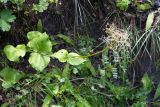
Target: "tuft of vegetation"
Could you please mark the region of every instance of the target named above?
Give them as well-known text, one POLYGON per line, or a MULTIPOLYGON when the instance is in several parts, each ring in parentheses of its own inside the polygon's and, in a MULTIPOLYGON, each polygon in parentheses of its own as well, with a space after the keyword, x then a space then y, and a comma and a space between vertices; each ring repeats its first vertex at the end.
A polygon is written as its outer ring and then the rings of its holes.
POLYGON ((159 57, 160 53, 160 35, 159 31, 160 17, 160 3, 156 0, 88 0, 84 1, 78 0, 35 0, 0 0, 0 106, 3 107, 149 107, 160 106, 160 82, 159 78, 160 74, 160 61, 159 57))

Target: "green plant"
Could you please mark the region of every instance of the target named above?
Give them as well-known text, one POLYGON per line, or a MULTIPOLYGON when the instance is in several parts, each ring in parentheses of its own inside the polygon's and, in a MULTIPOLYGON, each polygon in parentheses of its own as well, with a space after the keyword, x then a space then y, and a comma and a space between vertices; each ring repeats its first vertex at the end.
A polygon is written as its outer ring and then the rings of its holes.
POLYGON ((154 21, 154 12, 150 12, 152 13, 149 13, 148 18, 147 16, 146 26, 145 30, 147 31, 148 30, 151 28, 154 21))
POLYGON ((0 29, 3 31, 9 31, 11 27, 10 23, 13 22, 14 22, 15 18, 16 19, 15 15, 11 15, 13 14, 12 11, 8 10, 4 10, 0 11, 0 29))
POLYGON ((129 4, 132 4, 130 5, 134 6, 134 8, 140 11, 144 11, 152 8, 153 4, 153 1, 151 0, 145 0, 147 1, 143 0, 145 1, 141 0, 116 0, 116 5, 120 10, 125 11, 129 8, 129 4))
POLYGON ((37 105, 44 107, 48 107, 52 105, 63 106, 69 105, 74 107, 79 105, 86 107, 91 107, 91 106, 87 100, 85 99, 87 98, 82 97, 81 93, 77 90, 79 90, 75 85, 77 84, 72 83, 72 80, 70 80, 70 76, 72 68, 68 63, 67 63, 62 71, 57 67, 54 67, 51 71, 39 73, 38 71, 36 74, 28 74, 26 73, 25 75, 19 71, 10 68, 6 68, 0 71, 0 77, 2 77, 3 82, 7 82, 7 85, 9 87, 5 87, 6 85, 3 85, 4 83, 1 85, 6 88, 6 97, 11 95, 11 93, 14 100, 11 102, 6 101, 8 100, 4 100, 4 105, 16 104, 14 105, 17 106, 24 106, 29 104, 30 106, 37 105), (39 100, 37 101, 41 101, 40 103, 35 101, 36 97, 38 97, 40 94, 43 100, 44 101, 39 100), (17 91, 17 93, 16 94, 12 94, 12 90, 17 91), (35 94, 35 96, 31 96, 34 94, 35 94), (18 80, 22 79, 21 81, 18 80))
POLYGON ((82 57, 76 53, 70 52, 72 53, 68 53, 68 51, 64 49, 57 51, 59 52, 52 53, 52 44, 50 40, 49 41, 49 36, 45 33, 41 33, 37 31, 32 31, 27 34, 29 41, 27 45, 27 46, 23 44, 15 46, 17 47, 15 48, 14 46, 10 45, 5 46, 4 48, 4 52, 9 60, 12 61, 17 62, 19 61, 19 57, 24 57, 27 51, 30 52, 30 56, 28 60, 29 62, 32 66, 34 68, 38 71, 42 71, 45 67, 46 68, 50 61, 50 57, 55 58, 56 58, 61 62, 67 62, 72 65, 78 65, 86 61, 85 58, 82 57))
MULTIPOLYGON (((23 106, 29 103, 30 106, 33 106, 34 104, 39 105, 39 104, 34 102, 34 97, 29 94, 38 93, 36 94, 42 93, 44 94, 43 98, 44 98, 42 106, 45 107, 49 107, 50 105, 59 106, 70 105, 74 106, 78 106, 91 107, 88 101, 80 95, 80 93, 76 91, 77 90, 73 88, 73 85, 69 79, 70 77, 70 72, 73 68, 69 66, 71 65, 78 65, 86 61, 86 59, 81 57, 81 56, 76 53, 70 52, 70 54, 67 50, 63 49, 58 51, 59 52, 52 53, 52 45, 47 34, 45 33, 41 33, 37 31, 32 31, 27 34, 29 41, 27 45, 22 44, 18 45, 15 47, 11 45, 9 45, 5 46, 4 51, 4 52, 9 60, 12 61, 16 62, 20 60, 20 57, 24 57, 27 51, 28 52, 30 53, 29 62, 32 66, 34 68, 39 71, 43 70, 45 65, 48 65, 47 58, 50 59, 50 57, 55 58, 56 58, 61 62, 67 62, 65 67, 64 68, 63 72, 58 68, 54 68, 52 72, 48 72, 48 73, 44 72, 33 74, 25 75, 25 77, 23 72, 23 76, 19 74, 22 74, 18 71, 10 69, 12 68, 7 69, 7 68, 1 71, 0 72, 2 78, 1 80, 3 81, 2 86, 6 88, 6 92, 10 95, 10 89, 16 90, 20 92, 15 95, 12 96, 15 100, 11 103, 15 103, 17 107, 18 106, 23 106), (58 103, 50 104, 54 96, 58 101, 58 103), (19 80, 23 77, 24 78, 20 83, 19 80), (34 86, 30 89, 29 87, 30 85, 34 86), (64 99, 63 94, 68 93, 66 94, 64 99), (50 82, 53 80, 55 82, 50 82), (14 74, 12 75, 9 74, 14 74), (11 78, 13 77, 14 79, 11 78), (29 98, 30 100, 27 99, 29 98), (73 101, 71 100, 74 99, 73 101)), ((11 104, 6 101, 3 105, 9 105, 11 104)))
POLYGON ((39 3, 37 4, 33 4, 33 8, 32 9, 37 12, 42 12, 46 10, 48 7, 50 2, 51 3, 57 3, 59 1, 57 0, 39 0, 39 3))
MULTIPOLYGON (((145 28, 146 32, 138 30, 137 29, 132 32, 125 28, 117 21, 114 21, 115 24, 111 24, 109 28, 106 25, 105 36, 100 39, 104 40, 97 46, 97 37, 94 39, 87 35, 79 35, 73 39, 69 36, 61 34, 51 36, 44 33, 47 27, 43 29, 44 19, 38 19, 37 30, 39 31, 27 31, 35 29, 35 26, 30 26, 31 21, 27 19, 34 16, 33 20, 36 21, 41 14, 34 15, 33 13, 25 14, 32 5, 35 12, 44 12, 51 3, 58 3, 58 0, 37 0, 36 5, 34 0, 29 1, 21 0, 0 0, 1 5, 0 8, 13 9, 18 18, 14 24, 13 29, 9 33, 2 32, 2 34, 7 35, 7 37, 4 41, 5 36, 0 40, 3 41, 2 46, 9 42, 17 45, 6 45, 3 50, 6 56, 5 61, 1 61, 0 67, 4 67, 0 72, 0 81, 2 93, 0 96, 0 101, 2 98, 2 107, 12 106, 21 107, 32 107, 36 106, 41 107, 106 107, 146 107, 148 104, 159 105, 158 101, 160 94, 160 84, 156 87, 148 74, 146 72, 141 80, 135 83, 131 83, 128 74, 130 75, 129 69, 130 63, 135 60, 130 58, 132 51, 133 53, 133 58, 137 56, 145 51, 150 57, 156 53, 159 53, 160 49, 159 40, 159 28, 153 26, 157 11, 151 12, 148 16, 145 28), (8 35, 14 32, 14 28, 18 29, 18 33, 24 36, 26 32, 28 33, 24 41, 12 41, 12 36, 8 42, 8 35), (152 90, 156 90, 152 101, 148 101, 148 96, 152 90), (17 27, 23 20, 24 28, 25 29, 17 27), (25 7, 22 7, 22 11, 17 10, 19 6, 23 6, 23 2, 25 7), (77 53, 68 51, 65 49, 75 50, 77 53), (32 72, 32 66, 35 70, 36 72, 32 72), (21 69, 22 67, 25 67, 22 72, 21 69), (94 52, 98 50, 101 51, 94 52)), ((92 0, 83 1, 79 0, 73 0, 69 1, 63 1, 58 4, 51 6, 52 9, 64 14, 58 14, 64 16, 64 24, 65 29, 64 32, 72 35, 72 26, 74 26, 74 34, 75 36, 78 30, 80 34, 86 33, 91 34, 85 31, 93 22, 100 22, 106 14, 109 22, 116 15, 117 11, 115 9, 108 18, 108 10, 110 11, 115 2, 112 0, 92 0), (65 22, 66 19, 71 21, 71 25, 65 22), (107 4, 107 10, 105 14, 105 8, 107 4), (74 12, 74 16, 70 15, 74 12), (69 19, 65 17, 69 15, 69 19), (83 25, 84 29, 80 26, 83 25), (73 8, 68 8, 69 6, 73 8), (113 5, 109 5, 113 3, 113 5)), ((116 0, 116 6, 122 11, 127 11, 123 14, 130 12, 129 8, 135 5, 139 7, 133 7, 139 10, 144 10, 152 8, 148 3, 143 4, 143 1, 137 2, 130 0, 116 0)), ((4 23, 0 23, 0 29, 7 31, 11 28, 11 24, 16 18, 9 9, 10 13, 9 15, 2 11, 4 16, 0 17, 0 22, 6 22, 4 23)), ((128 23, 131 17, 127 17, 127 21, 120 20, 124 23, 128 23)), ((52 13, 48 12, 46 14, 50 16, 52 13)), ((157 69, 159 69, 159 65, 157 62, 157 69)), ((92 27, 97 27, 98 24, 92 27)), ((132 76, 139 76, 139 74, 132 76)), ((138 14, 134 15, 138 17, 138 14)))
POLYGON ((146 31, 149 30, 154 27, 157 27, 158 22, 159 23, 157 19, 155 18, 157 18, 156 14, 160 12, 159 9, 155 11, 151 11, 148 15, 146 23, 146 28, 145 29, 146 31), (154 21, 154 19, 155 19, 155 20, 154 21))
POLYGON ((134 4, 136 8, 137 9, 143 11, 147 10, 152 8, 153 4, 154 1, 152 0, 146 0, 148 1, 144 1, 134 2, 134 4))
POLYGON ((131 2, 130 0, 116 0, 116 6, 121 10, 125 11, 129 8, 128 7, 131 2))
POLYGON ((105 44, 105 48, 107 47, 108 50, 102 52, 102 60, 104 68, 103 68, 104 70, 109 69, 108 75, 110 78, 112 73, 112 77, 116 79, 122 79, 124 84, 127 80, 126 72, 128 67, 129 61, 130 63, 130 59, 131 43, 130 36, 127 30, 121 29, 123 28, 118 28, 115 24, 111 24, 109 28, 107 27, 106 26, 105 32, 107 35, 107 36, 102 38, 102 39, 105 44), (112 54, 109 54, 110 53, 112 54))
POLYGON ((148 55, 150 59, 153 59, 158 52, 159 54, 160 48, 159 43, 160 38, 159 38, 160 36, 158 32, 159 32, 159 30, 156 26, 155 28, 150 28, 152 29, 145 31, 147 32, 143 32, 137 31, 135 28, 135 31, 131 34, 133 38, 133 44, 134 44, 131 51, 133 53, 134 59, 136 59, 140 56, 141 56, 140 59, 144 54, 141 53, 146 53, 146 55, 148 55), (140 35, 141 34, 143 35, 140 35))
POLYGON ((15 84, 23 77, 24 77, 24 73, 20 72, 17 71, 17 70, 9 68, 4 68, 4 69, 0 71, 0 76, 3 77, 3 81, 2 79, 3 83, 2 84, 3 88, 5 88, 6 89, 11 87, 15 84))
MULTIPOLYGON (((95 39, 90 37, 88 36, 90 35, 84 35, 86 36, 82 35, 84 36, 80 35, 80 37, 78 39, 78 44, 79 52, 84 55, 86 55, 90 53, 94 50, 93 47, 94 49, 94 45, 95 39)), ((95 48, 97 48, 96 46, 95 48)))

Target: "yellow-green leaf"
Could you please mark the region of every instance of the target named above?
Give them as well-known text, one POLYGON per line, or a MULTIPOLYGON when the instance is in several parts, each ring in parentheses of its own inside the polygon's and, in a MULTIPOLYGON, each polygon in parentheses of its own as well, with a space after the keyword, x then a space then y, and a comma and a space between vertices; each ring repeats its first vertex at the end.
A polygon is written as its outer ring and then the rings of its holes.
POLYGON ((57 58, 60 62, 66 62, 68 58, 68 51, 64 49, 62 49, 52 55, 53 58, 57 58))
POLYGON ((29 62, 32 66, 34 68, 38 71, 42 71, 46 66, 47 68, 47 64, 48 65, 50 61, 50 57, 44 55, 44 56, 38 53, 31 53, 29 58, 29 62))
POLYGON ((154 19, 154 12, 152 12, 148 15, 146 23, 146 31, 149 30, 152 26, 154 19))
POLYGON ((17 45, 16 48, 14 46, 10 45, 5 46, 4 48, 4 52, 9 60, 11 61, 18 62, 19 60, 20 55, 22 57, 24 57, 26 53, 26 46, 23 44, 19 44, 21 45, 17 45))
POLYGON ((86 59, 85 59, 81 56, 76 53, 71 52, 71 53, 68 54, 68 58, 67 62, 72 65, 79 65, 86 61, 86 59))

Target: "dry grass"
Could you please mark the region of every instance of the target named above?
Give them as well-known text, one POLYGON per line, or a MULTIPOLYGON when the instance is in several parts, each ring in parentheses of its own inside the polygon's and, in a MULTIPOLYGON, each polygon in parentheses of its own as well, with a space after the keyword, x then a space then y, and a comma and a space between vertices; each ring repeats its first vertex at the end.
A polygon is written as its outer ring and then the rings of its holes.
POLYGON ((124 49, 127 50, 131 48, 131 43, 129 35, 127 30, 122 29, 118 28, 114 23, 112 24, 108 27, 106 25, 105 32, 107 35, 107 37, 103 36, 101 39, 106 43, 107 47, 111 49, 116 51, 120 51, 124 49))

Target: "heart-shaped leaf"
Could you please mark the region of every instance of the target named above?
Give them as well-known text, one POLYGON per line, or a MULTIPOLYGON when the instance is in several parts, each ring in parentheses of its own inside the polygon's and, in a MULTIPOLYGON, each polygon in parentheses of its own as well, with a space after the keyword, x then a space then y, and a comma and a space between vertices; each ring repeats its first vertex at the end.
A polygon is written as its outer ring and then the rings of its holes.
POLYGON ((70 52, 72 53, 68 53, 68 51, 64 49, 60 50, 52 55, 50 55, 54 58, 56 58, 61 62, 67 62, 72 65, 79 65, 86 61, 86 59, 76 53, 70 52))
POLYGON ((68 51, 64 49, 62 49, 52 55, 53 58, 57 58, 60 62, 66 62, 68 58, 68 51))
POLYGON ((16 46, 16 51, 17 55, 22 56, 20 57, 24 57, 26 53, 26 46, 23 44, 19 45, 16 46))
POLYGON ((86 61, 86 59, 85 59, 81 56, 76 53, 71 52, 71 53, 68 54, 68 58, 67 62, 72 65, 79 65, 86 61))
POLYGON ((4 52, 9 60, 11 61, 18 62, 19 60, 20 55, 22 57, 24 57, 26 53, 26 46, 23 44, 20 45, 17 45, 16 48, 14 46, 10 45, 5 46, 4 51, 4 52))
POLYGON ((42 55, 38 53, 31 53, 29 58, 29 62, 32 66, 34 68, 38 71, 42 71, 46 66, 47 68, 47 64, 48 65, 50 61, 50 57, 43 55, 42 55))

